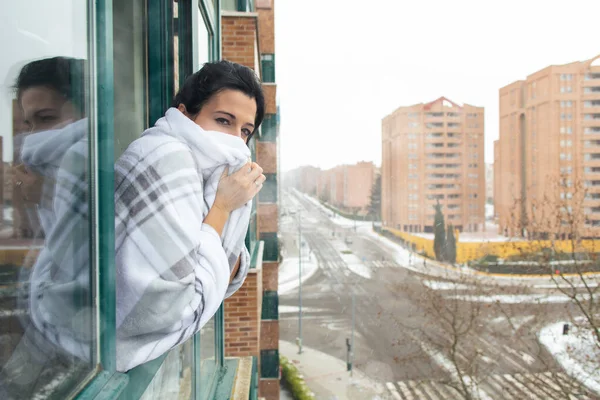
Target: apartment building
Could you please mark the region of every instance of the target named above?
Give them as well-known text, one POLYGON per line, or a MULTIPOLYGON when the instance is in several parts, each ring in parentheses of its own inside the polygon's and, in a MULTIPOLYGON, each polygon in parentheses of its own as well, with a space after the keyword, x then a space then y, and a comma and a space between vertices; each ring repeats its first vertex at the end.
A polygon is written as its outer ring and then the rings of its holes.
POLYGON ((600 233, 600 56, 589 60, 561 65, 552 65, 531 74, 526 79, 513 82, 499 90, 500 112, 500 137, 494 144, 494 201, 500 232, 509 235, 543 237, 597 237, 600 233))
POLYGON ((485 229, 485 205, 484 124, 484 108, 453 102, 443 96, 431 102, 400 107, 382 120, 382 223, 386 226, 408 232, 433 232, 434 206, 441 203, 446 222, 461 231, 479 232, 485 229))

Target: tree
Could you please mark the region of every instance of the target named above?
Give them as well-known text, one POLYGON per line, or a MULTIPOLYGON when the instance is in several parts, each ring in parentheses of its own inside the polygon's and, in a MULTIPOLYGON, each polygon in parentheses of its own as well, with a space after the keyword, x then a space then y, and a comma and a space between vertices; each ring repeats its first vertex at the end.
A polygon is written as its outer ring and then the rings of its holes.
POLYGON ((446 248, 445 261, 449 262, 453 264, 456 263, 457 248, 456 241, 454 233, 454 228, 451 224, 447 226, 446 243, 446 248))
POLYGON ((446 232, 444 218, 443 214, 441 210, 441 206, 438 201, 434 207, 436 211, 434 219, 434 249, 435 255, 437 260, 441 261, 445 260, 444 254, 446 245, 446 232))
POLYGON ((381 190, 382 192, 381 176, 382 175, 378 174, 372 186, 370 198, 370 203, 368 207, 368 215, 372 217, 376 220, 380 220, 381 208, 381 190))

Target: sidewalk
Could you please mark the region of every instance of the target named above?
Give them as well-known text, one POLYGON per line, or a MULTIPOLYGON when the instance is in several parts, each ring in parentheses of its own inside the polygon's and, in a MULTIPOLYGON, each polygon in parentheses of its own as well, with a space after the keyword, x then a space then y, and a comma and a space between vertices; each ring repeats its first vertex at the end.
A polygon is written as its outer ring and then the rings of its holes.
POLYGON ((382 384, 368 377, 361 371, 354 369, 352 378, 346 368, 346 362, 316 350, 303 346, 303 353, 298 355, 298 348, 295 344, 285 341, 279 341, 279 348, 280 354, 286 357, 296 366, 303 376, 306 383, 315 395, 316 400, 381 400, 388 399, 389 395, 382 384))

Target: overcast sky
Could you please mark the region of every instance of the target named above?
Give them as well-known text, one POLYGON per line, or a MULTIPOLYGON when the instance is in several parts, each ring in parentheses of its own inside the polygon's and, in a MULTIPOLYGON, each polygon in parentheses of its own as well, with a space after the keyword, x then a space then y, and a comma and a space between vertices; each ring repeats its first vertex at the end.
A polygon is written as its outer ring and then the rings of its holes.
POLYGON ((399 106, 431 101, 443 95, 454 101, 485 107, 485 162, 493 162, 493 142, 498 136, 498 89, 547 66, 585 60, 600 54, 599 28, 600 0, 505 0, 499 1, 483 0, 383 0, 359 1, 307 0, 301 1, 275 0, 276 18, 276 76, 281 114, 281 167, 283 172, 301 165, 313 165, 325 168, 367 159, 381 165, 381 119, 399 106))

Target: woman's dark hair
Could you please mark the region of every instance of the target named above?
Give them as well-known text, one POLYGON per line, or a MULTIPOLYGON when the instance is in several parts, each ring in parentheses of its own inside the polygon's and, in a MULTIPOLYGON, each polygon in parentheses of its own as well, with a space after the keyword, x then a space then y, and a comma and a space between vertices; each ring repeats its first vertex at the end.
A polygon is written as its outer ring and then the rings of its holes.
POLYGON ((254 130, 248 139, 248 142, 259 127, 263 120, 265 112, 265 102, 261 84, 255 73, 248 67, 228 61, 220 61, 214 62, 206 63, 200 70, 189 76, 174 98, 171 106, 177 108, 181 103, 185 106, 188 113, 194 115, 199 113, 204 104, 209 101, 212 96, 224 90, 229 89, 240 91, 256 101, 257 109, 255 119, 255 126, 254 130))
POLYGON ((14 86, 19 101, 24 90, 34 87, 44 86, 52 88, 74 104, 77 109, 83 114, 85 113, 85 61, 81 59, 62 57, 56 57, 33 61, 27 64, 21 69, 14 86))

